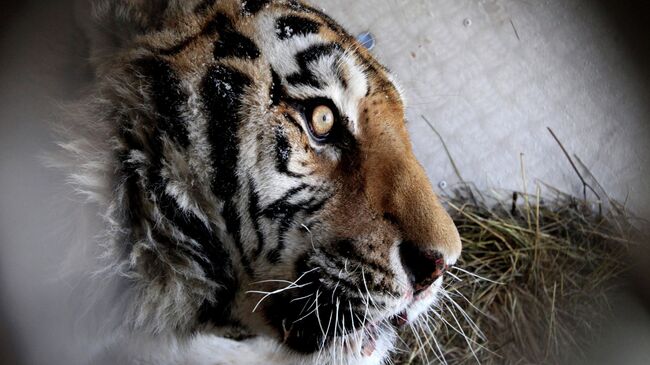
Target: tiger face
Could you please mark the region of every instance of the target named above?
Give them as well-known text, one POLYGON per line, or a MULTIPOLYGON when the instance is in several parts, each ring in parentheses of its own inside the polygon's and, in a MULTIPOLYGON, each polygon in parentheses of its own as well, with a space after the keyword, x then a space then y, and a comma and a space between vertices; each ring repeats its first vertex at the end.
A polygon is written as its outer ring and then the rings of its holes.
POLYGON ((445 269, 459 258, 461 247, 457 230, 435 195, 422 167, 414 156, 406 129, 403 100, 388 71, 350 35, 323 13, 298 1, 164 1, 153 16, 137 1, 99 1, 95 12, 137 21, 135 36, 101 61, 98 70, 98 107, 112 128, 113 177, 108 216, 111 223, 113 265, 126 273, 134 290, 133 310, 127 313, 131 326, 186 334, 235 326, 245 328, 249 333, 274 339, 285 351, 301 361, 320 363, 382 363, 394 345, 397 326, 412 322, 435 302, 445 269))

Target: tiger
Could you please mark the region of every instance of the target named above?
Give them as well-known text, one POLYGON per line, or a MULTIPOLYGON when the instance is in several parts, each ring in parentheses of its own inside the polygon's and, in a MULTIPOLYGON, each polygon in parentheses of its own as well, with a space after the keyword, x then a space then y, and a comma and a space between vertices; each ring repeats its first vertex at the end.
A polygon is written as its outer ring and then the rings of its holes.
MULTIPOLYGON (((83 100, 79 120, 61 144, 70 161, 69 178, 76 190, 101 208, 103 227, 97 245, 96 287, 116 282, 105 317, 117 318, 111 329, 121 338, 172 338, 180 344, 207 335, 243 344, 262 338, 286 364, 384 364, 397 346, 399 327, 415 323, 437 302, 445 272, 460 259, 461 243, 457 228, 436 195, 422 166, 417 161, 408 135, 403 93, 388 69, 380 64, 366 47, 324 12, 300 0, 89 0, 92 17, 88 29, 94 74, 92 88, 83 100)), ((271 363, 271 357, 261 356, 251 363, 271 363)), ((241 363, 236 358, 216 363, 241 363)))

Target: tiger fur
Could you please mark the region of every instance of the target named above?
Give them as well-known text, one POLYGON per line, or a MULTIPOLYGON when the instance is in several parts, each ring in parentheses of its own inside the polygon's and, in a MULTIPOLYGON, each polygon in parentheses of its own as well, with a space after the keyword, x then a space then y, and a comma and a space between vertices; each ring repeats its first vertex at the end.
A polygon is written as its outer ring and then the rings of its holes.
POLYGON ((69 156, 70 177, 77 190, 102 207, 105 224, 96 276, 116 283, 113 300, 122 304, 110 313, 115 322, 111 330, 130 338, 172 338, 180 343, 202 334, 230 337, 235 332, 275 343, 286 364, 379 364, 385 362, 396 342, 396 326, 413 322, 435 302, 444 269, 459 258, 461 247, 457 230, 435 195, 412 151, 407 134, 402 97, 388 70, 331 18, 303 2, 287 0, 242 0, 182 1, 96 0, 92 2, 92 62, 95 67, 95 87, 88 98, 78 127, 68 131, 68 141, 62 144, 69 156), (336 121, 325 139, 315 137, 309 115, 322 105, 336 121))

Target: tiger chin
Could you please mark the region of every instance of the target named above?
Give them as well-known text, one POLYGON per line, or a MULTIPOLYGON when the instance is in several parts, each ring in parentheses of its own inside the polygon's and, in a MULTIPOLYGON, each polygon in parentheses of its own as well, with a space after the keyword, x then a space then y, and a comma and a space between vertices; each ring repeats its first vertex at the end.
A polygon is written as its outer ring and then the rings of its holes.
MULTIPOLYGON (((387 69, 330 17, 303 2, 279 0, 154 1, 92 0, 90 30, 95 80, 76 127, 67 129, 68 140, 62 145, 73 162, 67 166, 76 189, 101 206, 105 224, 94 277, 101 282, 116 282, 115 307, 110 310, 117 338, 171 338, 178 343, 189 343, 201 336, 226 339, 239 332, 238 345, 270 350, 256 360, 230 359, 217 353, 215 363, 384 364, 396 344, 398 327, 413 323, 436 302, 445 270, 458 259, 462 246, 454 224, 437 199, 421 165, 416 160, 406 131, 403 100, 387 69)), ((188 350, 194 354, 209 350, 210 341, 201 341, 202 350, 188 350)))

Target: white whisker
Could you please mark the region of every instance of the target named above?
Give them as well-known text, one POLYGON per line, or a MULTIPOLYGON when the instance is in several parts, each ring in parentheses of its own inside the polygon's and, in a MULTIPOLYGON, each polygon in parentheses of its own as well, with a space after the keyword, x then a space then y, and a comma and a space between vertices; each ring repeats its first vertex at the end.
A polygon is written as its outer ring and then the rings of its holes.
POLYGON ((465 334, 460 323, 457 318, 454 314, 453 311, 448 308, 446 304, 443 303, 448 312, 452 317, 460 330, 459 334, 464 338, 473 356, 479 365, 481 364, 481 363, 474 349, 474 348, 470 342, 474 343, 482 347, 482 346, 465 334))
POLYGON ((255 312, 264 300, 270 296, 276 294, 289 290, 304 287, 311 284, 311 282, 306 284, 298 285, 297 284, 303 277, 319 268, 314 268, 303 273, 302 275, 285 287, 274 291, 269 292, 261 291, 248 291, 244 293, 249 294, 262 294, 264 295, 257 303, 251 312, 255 312))
POLYGON ((498 282, 481 276, 455 266, 451 268, 454 269, 455 269, 469 275, 481 280, 489 282, 500 285, 504 285, 504 283, 498 282))
POLYGON ((442 293, 447 300, 453 304, 465 319, 466 321, 475 332, 482 340, 486 340, 486 338, 484 334, 480 329, 476 323, 471 319, 463 308, 459 305, 446 293, 442 293))
POLYGON ((463 280, 457 276, 452 273, 448 271, 445 273, 450 276, 456 280, 460 282, 464 281, 463 280))

